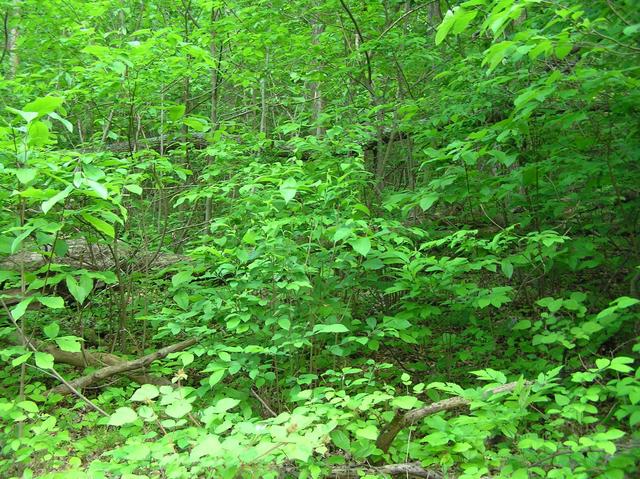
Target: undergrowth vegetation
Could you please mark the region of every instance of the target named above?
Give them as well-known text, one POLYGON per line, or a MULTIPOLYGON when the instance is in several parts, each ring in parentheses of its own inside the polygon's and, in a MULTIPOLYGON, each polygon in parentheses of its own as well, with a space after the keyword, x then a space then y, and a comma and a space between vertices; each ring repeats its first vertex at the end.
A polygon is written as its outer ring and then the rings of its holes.
POLYGON ((639 294, 640 282, 640 13, 634 0, 311 1, 125 0, 0 0, 5 40, 0 62, 0 423, 0 476, 8 478, 148 479, 360 477, 614 479, 637 477, 640 460, 639 294))

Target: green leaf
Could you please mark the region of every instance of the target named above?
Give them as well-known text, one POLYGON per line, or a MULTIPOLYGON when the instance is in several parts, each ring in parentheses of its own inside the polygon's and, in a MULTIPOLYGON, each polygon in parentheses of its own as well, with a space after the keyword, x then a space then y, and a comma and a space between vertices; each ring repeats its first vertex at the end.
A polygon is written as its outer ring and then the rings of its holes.
POLYGON ((633 371, 633 369, 630 365, 634 363, 634 359, 629 357, 616 357, 611 360, 611 363, 608 368, 622 373, 627 373, 633 371))
POLYGON ((76 353, 81 351, 81 345, 80 338, 73 336, 62 336, 64 337, 59 337, 55 339, 56 344, 57 343, 61 350, 68 352, 76 353))
POLYGON ((46 336, 51 339, 56 338, 58 335, 60 328, 59 324, 56 322, 54 322, 44 327, 43 330, 46 336))
POLYGON ((453 26, 456 20, 455 14, 450 10, 446 13, 442 22, 439 26, 435 38, 435 46, 439 45, 446 37, 449 32, 453 26))
POLYGON ((46 214, 59 202, 67 198, 73 190, 73 185, 69 185, 63 190, 59 192, 51 198, 43 202, 41 206, 42 211, 46 214))
POLYGON ((49 308, 54 309, 60 309, 64 308, 64 298, 57 296, 51 297, 38 297, 37 299, 40 303, 49 308))
POLYGON ((167 115, 169 120, 172 121, 176 121, 180 119, 184 116, 186 110, 186 106, 184 105, 174 105, 176 106, 172 106, 167 109, 167 115))
POLYGON ((513 265, 512 263, 506 260, 502 260, 501 263, 501 269, 503 273, 507 278, 511 279, 514 270, 513 265))
POLYGON ((21 168, 16 170, 16 176, 21 184, 25 184, 29 183, 34 180, 37 175, 38 171, 37 169, 29 168, 21 168))
POLYGON ((334 334, 342 333, 346 333, 350 331, 345 325, 341 324, 330 324, 328 325, 322 324, 320 325, 316 325, 313 330, 313 334, 328 333, 336 333, 334 334))
POLYGON ((128 407, 120 407, 109 417, 108 425, 113 426, 121 426, 130 423, 134 422, 138 417, 137 413, 132 409, 128 407))
POLYGON ((13 319, 16 320, 20 319, 25 313, 30 303, 35 299, 31 296, 26 298, 16 305, 11 311, 13 319))
POLYGON ((376 426, 371 424, 368 424, 363 428, 356 430, 355 434, 360 437, 372 440, 376 440, 378 436, 378 430, 376 426))
POLYGON ((158 388, 154 385, 150 384, 145 384, 136 390, 130 399, 130 401, 137 401, 144 402, 152 400, 159 396, 159 392, 158 388))
POLYGON ((31 112, 18 110, 10 107, 6 107, 7 110, 22 117, 24 119, 26 123, 30 123, 33 120, 38 117, 38 113, 36 112, 31 112))
POLYGON ((46 145, 49 141, 49 130, 48 126, 44 123, 40 121, 35 121, 30 124, 28 131, 28 144, 37 147, 46 145))
POLYGON ((25 400, 27 401, 21 401, 16 404, 16 406, 17 406, 24 410, 28 412, 34 413, 38 413, 39 410, 37 404, 32 401, 25 400))
POLYGON ((91 215, 87 214, 81 214, 82 218, 94 227, 98 231, 113 239, 115 236, 115 231, 114 227, 103 220, 91 215))
POLYGON ((38 367, 44 369, 52 369, 54 365, 54 358, 51 354, 47 353, 39 352, 35 352, 35 362, 38 367))
POLYGON ((287 205, 296 195, 298 186, 298 185, 295 179, 291 178, 287 178, 281 185, 279 189, 280 193, 284 200, 287 205))
POLYGON ((241 402, 237 399, 229 398, 223 398, 216 403, 214 407, 214 411, 218 413, 222 413, 234 408, 241 402))
POLYGON ((291 322, 288 317, 283 317, 278 319, 278 325, 283 329, 289 331, 291 327, 291 322))
POLYGON ((76 281, 73 276, 68 275, 65 279, 66 284, 69 291, 74 298, 78 303, 82 305, 92 290, 93 288, 93 280, 88 276, 84 275, 80 277, 80 282, 76 281))
POLYGON ((24 106, 23 110, 26 112, 36 112, 38 116, 44 116, 49 114, 60 108, 64 101, 64 98, 60 97, 47 96, 45 97, 38 98, 24 106))
POLYGON ((210 375, 209 380, 209 386, 212 387, 215 385, 223 378, 226 371, 225 369, 222 369, 215 371, 210 375))
POLYGON ((344 431, 340 430, 333 430, 330 434, 333 443, 339 448, 347 452, 349 452, 351 448, 351 444, 348 435, 344 431))
POLYGON ((617 307, 622 309, 627 308, 628 308, 637 304, 640 303, 640 300, 633 298, 625 296, 624 296, 617 298, 616 301, 615 300, 617 307))
POLYGON ((349 243, 355 251, 365 258, 371 249, 371 243, 370 239, 366 237, 362 237, 355 240, 349 241, 349 243))
POLYGON ((430 193, 425 196, 422 197, 419 203, 420 208, 424 211, 425 211, 431 208, 435 202, 439 199, 440 195, 437 193, 430 193))
POLYGON ((409 410, 414 408, 419 401, 418 399, 412 396, 400 396, 392 399, 391 405, 396 408, 405 409, 409 410))
POLYGON ((31 352, 27 352, 14 359, 13 359, 11 363, 13 367, 20 365, 24 363, 31 357, 33 353, 31 352))
POLYGON ((472 10, 468 11, 460 7, 456 12, 456 18, 455 23, 451 31, 455 35, 462 33, 468 26, 473 19, 477 16, 479 10, 472 10))
POLYGON ((177 288, 183 284, 189 283, 193 278, 192 274, 193 270, 189 269, 187 270, 181 271, 172 276, 172 283, 173 287, 177 288))
POLYGON ((67 120, 61 117, 61 116, 54 112, 48 114, 49 117, 57 120, 61 122, 63 125, 70 133, 73 132, 73 125, 67 120))
POLYGON ((172 403, 165 409, 165 413, 169 416, 175 419, 181 418, 190 413, 192 409, 192 404, 186 401, 182 400, 180 401, 176 401, 172 403))
POLYGON ((109 195, 106 187, 100 183, 96 181, 90 179, 86 179, 85 182, 101 199, 107 199, 109 195))
POLYGON ((133 193, 140 196, 143 194, 143 190, 140 186, 133 184, 126 184, 128 185, 124 185, 124 188, 133 193))
POLYGON ((181 309, 186 310, 188 310, 187 309, 189 305, 189 296, 186 291, 182 290, 181 290, 173 296, 173 298, 176 303, 181 309))

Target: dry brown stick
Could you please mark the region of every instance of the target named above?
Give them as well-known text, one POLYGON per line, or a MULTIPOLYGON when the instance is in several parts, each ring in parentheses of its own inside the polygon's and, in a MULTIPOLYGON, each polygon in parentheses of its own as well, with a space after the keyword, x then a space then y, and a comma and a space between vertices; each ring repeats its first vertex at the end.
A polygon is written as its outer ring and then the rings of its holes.
MULTIPOLYGON (((31 339, 38 348, 52 355, 54 358, 55 363, 61 363, 84 369, 87 365, 99 367, 108 366, 115 366, 127 361, 116 355, 104 352, 94 352, 88 351, 75 353, 64 351, 52 345, 44 345, 35 340, 31 339)), ((153 384, 158 386, 165 385, 172 385, 171 381, 163 377, 150 374, 146 374, 142 372, 125 373, 125 375, 129 378, 139 384, 153 384)))
POLYGON ((277 415, 264 399, 262 399, 255 389, 251 387, 251 392, 254 397, 260 402, 265 409, 271 416, 272 417, 277 417, 277 415))
MULTIPOLYGON (((376 446, 386 453, 399 432, 406 427, 427 416, 443 411, 455 409, 469 405, 472 401, 459 396, 457 396, 430 404, 421 408, 411 410, 405 413, 398 412, 392 420, 381 432, 376 442, 376 446)), ((512 382, 495 388, 490 390, 485 393, 485 397, 505 392, 513 391, 518 385, 522 385, 522 382, 512 382)))
MULTIPOLYGON (((362 472, 373 475, 385 475, 407 477, 417 477, 427 479, 441 479, 444 477, 442 473, 438 471, 423 468, 419 462, 406 463, 392 464, 377 466, 372 466, 368 464, 351 464, 333 467, 325 477, 328 477, 336 479, 360 477, 359 473, 362 472)), ((285 473, 295 475, 300 471, 296 466, 290 465, 279 469, 285 473)))
POLYGON ((358 472, 363 472, 367 474, 398 476, 407 477, 417 477, 427 479, 442 479, 444 476, 438 471, 430 470, 423 468, 419 462, 410 463, 392 464, 374 467, 365 465, 343 466, 334 467, 328 477, 337 478, 348 478, 359 477, 358 472))
MULTIPOLYGON (((188 347, 194 345, 197 341, 194 337, 176 344, 165 347, 140 358, 105 367, 69 382, 69 385, 76 389, 84 388, 100 380, 105 379, 114 375, 143 368, 147 366, 157 359, 162 359, 171 353, 183 350, 188 347)), ((62 394, 67 394, 70 392, 67 385, 60 385, 50 391, 62 394)))
MULTIPOLYGON (((64 379, 52 366, 48 372, 53 375, 58 380, 65 385, 68 390, 79 398, 92 408, 104 416, 109 416, 109 414, 85 396, 71 384, 64 379)), ((20 337, 23 338, 23 344, 25 345, 35 353, 38 353, 38 350, 24 332, 16 320, 4 301, 0 297, 0 302, 17 331, 20 337)))

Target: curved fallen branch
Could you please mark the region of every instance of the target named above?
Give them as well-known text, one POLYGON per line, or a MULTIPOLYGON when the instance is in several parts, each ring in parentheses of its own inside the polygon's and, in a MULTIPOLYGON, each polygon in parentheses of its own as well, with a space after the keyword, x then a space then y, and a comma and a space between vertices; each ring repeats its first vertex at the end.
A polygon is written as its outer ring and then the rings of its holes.
MULTIPOLYGON (((377 447, 386 453, 399 432, 406 427, 425 417, 442 411, 455 409, 469 405, 471 401, 463 397, 457 396, 433 403, 426 406, 403 413, 399 411, 392 420, 381 432, 376 442, 377 447)), ((485 397, 505 392, 513 391, 518 385, 522 385, 522 382, 512 382, 500 386, 490 390, 485 393, 485 397)))
MULTIPOLYGON (((162 348, 145 356, 129 361, 125 361, 119 360, 119 362, 102 368, 69 382, 69 385, 76 389, 84 388, 98 381, 103 380, 112 376, 144 368, 149 365, 154 361, 165 357, 171 353, 183 350, 197 343, 195 337, 182 342, 162 348)), ((171 384, 167 380, 143 374, 144 375, 128 375, 138 383, 171 384)), ((62 384, 49 391, 65 395, 72 392, 66 384, 62 384)), ((77 356, 67 357, 68 361, 63 360, 66 358, 61 354, 57 354, 63 363, 71 364, 72 360, 77 362, 77 356)), ((61 352, 67 355, 78 355, 82 359, 82 353, 67 353, 61 352)), ((50 347, 44 350, 52 354, 50 347)))
POLYGON ((354 465, 340 466, 332 468, 329 477, 336 478, 350 478, 359 477, 360 472, 373 475, 381 475, 383 474, 393 476, 414 477, 429 479, 441 479, 445 476, 440 472, 423 468, 419 462, 410 463, 392 464, 380 466, 354 465))

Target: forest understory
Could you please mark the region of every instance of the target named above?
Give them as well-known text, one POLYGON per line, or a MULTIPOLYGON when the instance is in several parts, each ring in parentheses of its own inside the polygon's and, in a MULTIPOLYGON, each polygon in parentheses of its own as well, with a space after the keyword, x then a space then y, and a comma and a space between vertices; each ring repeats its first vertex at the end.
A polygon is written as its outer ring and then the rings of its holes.
POLYGON ((234 479, 239 478, 630 479, 640 476, 640 12, 636 0, 0 0, 0 479, 234 479))

